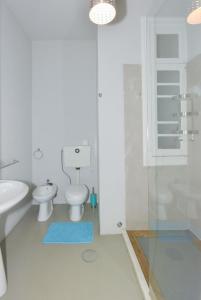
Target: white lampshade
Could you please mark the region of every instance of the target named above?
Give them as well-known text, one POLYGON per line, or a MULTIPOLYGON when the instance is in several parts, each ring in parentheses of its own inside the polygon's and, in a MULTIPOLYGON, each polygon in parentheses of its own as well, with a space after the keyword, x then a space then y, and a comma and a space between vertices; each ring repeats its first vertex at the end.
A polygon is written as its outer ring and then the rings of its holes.
POLYGON ((114 20, 114 19, 116 15, 115 0, 91 0, 91 8, 89 13, 89 17, 92 22, 98 25, 104 25, 109 23, 114 20))
POLYGON ((192 25, 201 24, 201 0, 193 0, 192 3, 192 10, 190 14, 189 14, 187 18, 187 22, 192 25))

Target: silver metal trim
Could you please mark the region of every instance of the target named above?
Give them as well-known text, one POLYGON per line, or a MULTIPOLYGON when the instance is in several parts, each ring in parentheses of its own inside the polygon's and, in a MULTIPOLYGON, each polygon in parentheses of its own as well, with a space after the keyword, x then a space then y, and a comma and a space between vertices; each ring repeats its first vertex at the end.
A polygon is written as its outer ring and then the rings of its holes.
POLYGON ((20 162, 18 160, 14 160, 10 162, 6 162, 0 161, 0 169, 3 169, 16 164, 20 162))
POLYGON ((184 117, 182 118, 189 117, 198 116, 201 114, 198 112, 183 112, 179 113, 173 113, 172 116, 175 117, 184 117))
POLYGON ((199 134, 199 130, 181 130, 177 132, 178 134, 185 135, 195 135, 199 134))
POLYGON ((190 94, 186 93, 188 94, 180 94, 172 97, 172 100, 181 101, 189 101, 193 100, 193 96, 194 95, 190 94))
POLYGON ((116 0, 90 0, 90 4, 91 8, 96 5, 102 3, 107 3, 113 5, 115 8, 116 2, 116 0))

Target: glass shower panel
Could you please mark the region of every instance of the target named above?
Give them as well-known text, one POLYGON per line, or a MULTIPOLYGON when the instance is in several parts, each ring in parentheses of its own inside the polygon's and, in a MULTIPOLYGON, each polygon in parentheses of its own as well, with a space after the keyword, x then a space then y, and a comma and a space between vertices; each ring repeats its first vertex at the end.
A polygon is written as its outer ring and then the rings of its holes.
MULTIPOLYGON (((165 28, 166 34, 156 34, 156 56, 163 68, 156 71, 157 114, 156 123, 158 148, 162 151, 166 149, 179 149, 184 140, 187 145, 187 155, 182 164, 178 153, 169 164, 169 156, 161 158, 156 156, 154 164, 148 168, 149 194, 149 235, 140 238, 139 242, 149 262, 149 285, 157 299, 170 300, 201 300, 201 156, 201 47, 200 42, 201 26, 191 26, 186 24, 186 16, 191 5, 191 1, 186 1, 186 4, 178 0, 172 1, 166 0, 163 4, 155 17, 155 23, 159 18, 159 24, 164 23, 161 33, 165 28), (172 68, 176 60, 178 64, 184 64, 186 76, 182 75, 182 85, 181 81, 181 71, 172 68), (181 46, 181 35, 187 42, 186 46, 181 46), (168 25, 171 31, 168 35, 168 25), (181 127, 186 124, 185 130, 181 127)), ((146 141, 151 144, 151 139, 146 141)))

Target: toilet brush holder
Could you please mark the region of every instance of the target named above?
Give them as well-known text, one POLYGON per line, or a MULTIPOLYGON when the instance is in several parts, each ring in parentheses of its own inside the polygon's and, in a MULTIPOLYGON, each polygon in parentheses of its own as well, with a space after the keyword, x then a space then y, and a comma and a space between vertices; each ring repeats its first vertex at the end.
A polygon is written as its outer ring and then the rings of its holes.
POLYGON ((90 196, 90 202, 91 208, 96 208, 97 206, 97 196, 94 191, 94 187, 92 190, 92 192, 90 196))

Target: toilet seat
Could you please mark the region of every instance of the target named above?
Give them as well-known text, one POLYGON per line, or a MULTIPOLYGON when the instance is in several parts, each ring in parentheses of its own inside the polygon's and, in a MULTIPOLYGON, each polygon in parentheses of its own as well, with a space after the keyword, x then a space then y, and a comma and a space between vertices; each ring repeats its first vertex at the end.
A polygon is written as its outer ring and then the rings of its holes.
POLYGON ((69 185, 65 193, 66 199, 68 204, 73 205, 78 205, 83 203, 88 196, 88 188, 84 185, 69 185))

